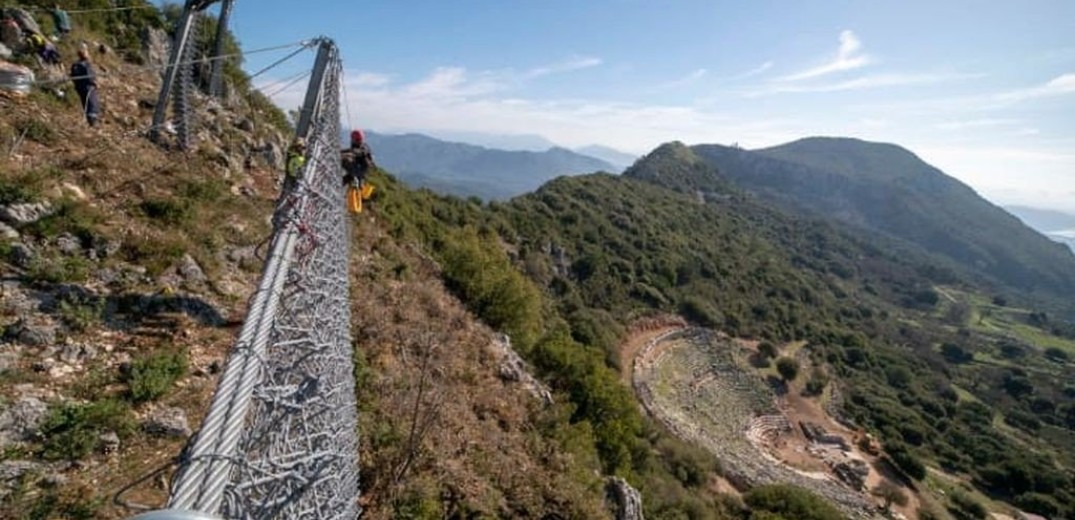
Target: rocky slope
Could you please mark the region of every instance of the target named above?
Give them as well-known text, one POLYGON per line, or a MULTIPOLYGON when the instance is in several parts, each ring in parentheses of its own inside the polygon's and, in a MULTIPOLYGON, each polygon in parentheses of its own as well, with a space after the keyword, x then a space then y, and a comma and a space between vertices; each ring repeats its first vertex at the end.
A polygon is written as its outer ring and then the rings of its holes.
MULTIPOLYGON (((0 97, 0 222, 0 468, 0 517, 127 518, 133 511, 112 504, 112 496, 134 483, 120 498, 128 503, 160 505, 166 496, 169 465, 201 421, 259 272, 280 172, 286 133, 240 93, 219 102, 197 95, 196 147, 186 153, 153 144, 145 137, 158 82, 154 74, 108 50, 95 56, 106 110, 102 127, 86 127, 69 92, 36 91, 28 97, 0 97)), ((572 429, 557 430, 567 412, 511 349, 510 340, 481 325, 439 281, 440 268, 415 246, 399 242, 387 232, 374 204, 353 227, 353 323, 360 388, 363 504, 366 518, 395 518, 414 515, 601 518, 609 516, 594 454, 570 448, 572 429)), ((162 38, 156 33, 141 60, 160 59, 162 38)))

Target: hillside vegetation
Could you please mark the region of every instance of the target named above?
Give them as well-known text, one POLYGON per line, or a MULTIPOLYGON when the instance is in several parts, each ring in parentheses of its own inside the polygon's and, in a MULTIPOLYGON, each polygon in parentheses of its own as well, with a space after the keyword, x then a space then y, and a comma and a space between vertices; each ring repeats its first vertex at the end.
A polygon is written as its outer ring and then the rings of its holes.
POLYGON ((922 161, 907 150, 894 145, 839 138, 810 138, 767 149, 750 151, 713 145, 694 146, 695 152, 729 179, 767 201, 787 206, 803 214, 832 218, 875 232, 905 240, 928 252, 942 255, 971 272, 980 273, 1018 292, 1060 299, 1075 289, 1075 257, 1070 250, 1043 237, 1006 212, 984 200, 968 187, 922 161))

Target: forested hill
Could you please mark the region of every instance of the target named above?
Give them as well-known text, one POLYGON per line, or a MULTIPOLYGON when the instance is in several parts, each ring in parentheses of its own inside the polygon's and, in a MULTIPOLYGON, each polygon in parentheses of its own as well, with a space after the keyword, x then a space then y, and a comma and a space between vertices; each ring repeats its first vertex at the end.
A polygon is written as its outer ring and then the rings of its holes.
POLYGON ((466 197, 475 196, 488 200, 505 199, 537 189, 542 184, 558 176, 605 171, 620 171, 617 167, 604 161, 562 148, 554 147, 542 152, 501 150, 454 142, 443 141, 420 134, 391 135, 369 132, 368 138, 378 164, 415 187, 426 187, 441 193, 466 197))
MULTIPOLYGON (((812 361, 825 368, 811 376, 819 387, 832 379, 844 393, 843 413, 861 427, 880 436, 886 451, 909 479, 928 480, 927 465, 961 476, 995 499, 1045 514, 1072 514, 1070 487, 1075 450, 1070 441, 1075 423, 1072 380, 1075 376, 1073 331, 1051 326, 1046 314, 1007 306, 1006 301, 972 279, 959 277, 926 256, 893 248, 891 243, 825 221, 788 214, 738 189, 686 147, 674 142, 656 149, 621 176, 591 175, 557 179, 536 192, 494 207, 496 227, 529 277, 547 290, 578 342, 603 347, 609 359, 623 364, 615 349, 632 318, 667 311, 732 335, 780 343, 803 341, 812 361)), ((947 507, 952 513, 986 510, 961 494, 947 507)), ((948 518, 935 509, 923 508, 922 518, 948 518)))
POLYGON ((940 254, 1017 290, 1062 295, 1075 291, 1075 254, 1031 229, 1014 217, 980 197, 970 188, 924 162, 910 152, 895 145, 840 138, 809 138, 772 148, 750 151, 716 145, 700 145, 693 147, 694 152, 739 186, 767 200, 805 213, 832 218, 909 241, 928 251, 940 254))

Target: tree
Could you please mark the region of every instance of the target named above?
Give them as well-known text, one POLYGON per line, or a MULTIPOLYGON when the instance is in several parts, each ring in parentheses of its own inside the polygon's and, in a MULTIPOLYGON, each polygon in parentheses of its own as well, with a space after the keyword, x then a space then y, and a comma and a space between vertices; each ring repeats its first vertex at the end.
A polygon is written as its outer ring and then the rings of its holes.
POLYGON ((908 502, 907 496, 900 487, 888 480, 884 480, 872 489, 871 493, 884 501, 883 508, 887 512, 893 504, 900 506, 906 506, 908 502))
POLYGON ((776 365, 777 370, 785 383, 793 380, 797 377, 800 367, 799 363, 794 359, 786 357, 778 358, 776 365))
POLYGON ((967 351, 960 346, 952 343, 944 343, 941 348, 941 354, 949 363, 956 364, 961 364, 969 362, 973 360, 973 354, 967 351))
POLYGON ((1064 363, 1068 362, 1070 358, 1069 354, 1065 351, 1057 347, 1048 347, 1044 352, 1045 356, 1051 360, 1058 363, 1064 363))
POLYGON ((759 356, 763 359, 768 359, 775 358, 778 353, 776 346, 772 343, 768 341, 762 341, 758 346, 758 350, 759 356))

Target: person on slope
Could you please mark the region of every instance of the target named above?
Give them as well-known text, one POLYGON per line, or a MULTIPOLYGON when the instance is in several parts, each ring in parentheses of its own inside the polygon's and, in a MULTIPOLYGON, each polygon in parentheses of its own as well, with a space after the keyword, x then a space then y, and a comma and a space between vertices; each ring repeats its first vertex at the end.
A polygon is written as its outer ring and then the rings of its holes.
POLYGON ((284 190, 288 191, 294 188, 297 184, 298 178, 305 163, 306 146, 305 139, 301 137, 296 137, 290 146, 287 152, 285 164, 285 173, 284 190))
POLYGON ((100 102, 98 96, 98 87, 94 70, 90 62, 89 51, 83 46, 78 52, 79 61, 75 62, 71 67, 70 76, 74 84, 75 89, 78 94, 89 126, 93 127, 98 123, 100 116, 100 102))
POLYGON ((59 65, 61 61, 60 55, 54 44, 42 35, 38 33, 31 33, 27 38, 27 44, 39 57, 42 63, 48 65, 59 65))
POLYGON ((50 11, 52 16, 53 22, 58 34, 62 38, 71 32, 71 24, 69 16, 67 12, 60 8, 59 4, 54 4, 54 8, 50 11))
POLYGON ((343 181, 355 188, 361 190, 365 183, 369 171, 376 167, 371 150, 365 141, 363 131, 355 128, 350 135, 350 147, 341 151, 341 160, 344 173, 343 181))

